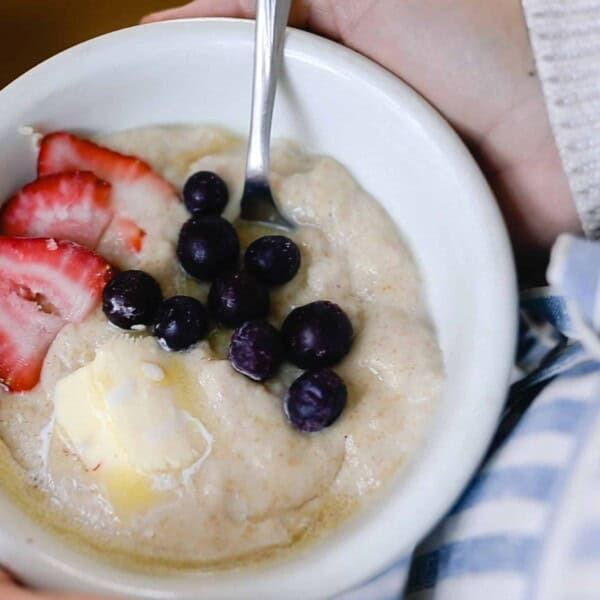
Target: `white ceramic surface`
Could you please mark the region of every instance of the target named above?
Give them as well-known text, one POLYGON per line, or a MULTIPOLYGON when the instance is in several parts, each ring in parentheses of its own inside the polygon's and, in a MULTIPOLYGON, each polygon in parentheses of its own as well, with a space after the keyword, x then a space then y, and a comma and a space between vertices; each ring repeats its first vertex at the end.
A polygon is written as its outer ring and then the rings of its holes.
MULTIPOLYGON (((486 450, 503 402, 514 348, 516 325, 516 293, 512 260, 505 231, 489 189, 466 149, 437 113, 400 81, 365 59, 333 43, 292 29, 287 37, 285 70, 275 112, 274 135, 292 138, 311 151, 333 155, 348 166, 362 185, 385 206, 416 254, 424 276, 428 299, 441 340, 448 377, 444 397, 427 445, 381 500, 313 548, 282 564, 234 572, 194 573, 166 578, 127 573, 93 559, 44 532, 0 494, 0 560, 28 582, 70 590, 92 590, 135 597, 190 600, 232 598, 327 598, 375 575, 412 548, 452 504, 486 450)), ((221 124, 243 133, 248 126, 253 30, 252 23, 226 20, 199 20, 157 24, 120 31, 82 44, 43 63, 0 92, 0 198, 4 198, 34 176, 34 162, 28 140, 16 134, 18 126, 27 124, 46 130, 110 131, 152 124, 202 122, 221 124)))

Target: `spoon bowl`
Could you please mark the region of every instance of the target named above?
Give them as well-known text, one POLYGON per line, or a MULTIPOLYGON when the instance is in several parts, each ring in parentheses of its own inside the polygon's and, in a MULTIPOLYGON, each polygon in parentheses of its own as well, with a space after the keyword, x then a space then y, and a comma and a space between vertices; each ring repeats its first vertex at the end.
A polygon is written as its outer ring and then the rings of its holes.
POLYGON ((268 182, 246 179, 241 204, 241 211, 240 216, 243 221, 251 222, 268 227, 280 229, 286 231, 292 231, 296 226, 285 218, 282 213, 278 209, 268 182))

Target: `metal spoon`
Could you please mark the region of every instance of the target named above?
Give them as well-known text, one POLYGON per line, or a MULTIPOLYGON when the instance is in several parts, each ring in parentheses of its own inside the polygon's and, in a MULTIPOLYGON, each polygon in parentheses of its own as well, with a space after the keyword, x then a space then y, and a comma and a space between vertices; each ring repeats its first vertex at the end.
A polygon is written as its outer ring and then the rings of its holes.
POLYGON ((274 200, 270 185, 270 143, 272 119, 276 92, 277 80, 283 60, 284 37, 292 0, 257 0, 254 74, 251 119, 244 190, 241 202, 241 219, 260 223, 290 230, 295 227, 279 211, 274 200))

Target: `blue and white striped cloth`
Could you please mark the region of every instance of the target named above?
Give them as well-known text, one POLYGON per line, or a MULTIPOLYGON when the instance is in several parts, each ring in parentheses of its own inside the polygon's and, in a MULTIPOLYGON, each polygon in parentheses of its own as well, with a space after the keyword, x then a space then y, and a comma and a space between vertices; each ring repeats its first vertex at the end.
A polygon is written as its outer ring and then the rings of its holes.
POLYGON ((520 378, 513 384, 507 406, 486 462, 456 505, 429 538, 419 546, 412 557, 361 588, 343 596, 344 600, 398 600, 407 575, 405 598, 416 600, 600 600, 600 244, 562 235, 554 248, 547 278, 552 287, 525 292, 521 304, 521 331, 517 365, 520 378))

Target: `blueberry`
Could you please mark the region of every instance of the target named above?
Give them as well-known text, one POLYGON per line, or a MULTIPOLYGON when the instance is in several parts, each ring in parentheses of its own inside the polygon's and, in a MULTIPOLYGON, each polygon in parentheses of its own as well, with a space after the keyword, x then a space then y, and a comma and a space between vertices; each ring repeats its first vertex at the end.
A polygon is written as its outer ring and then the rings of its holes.
POLYGON ((223 179, 213 172, 207 171, 201 171, 192 175, 187 181, 183 189, 183 199, 188 211, 195 216, 220 215, 223 211, 229 199, 229 194, 228 189, 223 179))
POLYGON ((240 248, 238 235, 231 223, 220 217, 200 217, 191 219, 184 224, 181 230, 177 247, 177 255, 184 270, 191 276, 201 280, 210 280, 222 273, 236 266, 239 260, 240 248))
POLYGON ((162 299, 162 295, 160 287, 156 280, 148 274, 139 270, 129 270, 117 274, 105 287, 103 293, 103 311, 111 323, 123 329, 130 329, 136 326, 143 326, 152 324, 162 299))
POLYGON ((247 321, 266 317, 269 311, 270 301, 268 288, 259 282, 250 274, 243 272, 232 272, 217 278, 212 284, 208 298, 208 305, 211 315, 219 322, 230 327, 236 327, 247 321))
POLYGON ((326 369, 315 371, 308 371, 296 379, 290 387, 284 401, 284 411, 290 422, 298 429, 304 432, 317 432, 333 424, 344 410, 347 400, 347 389, 343 380, 333 371, 326 369))
POLYGON ((265 381, 274 375, 283 361, 283 346, 279 332, 275 327, 265 321, 256 320, 246 322, 234 331, 229 347, 228 356, 233 367, 239 372, 256 381, 265 381))
POLYGON ((285 236, 275 235, 260 237, 249 246, 245 254, 245 265, 247 270, 252 273, 260 280, 271 285, 279 285, 289 282, 296 274, 300 268, 301 260, 300 252, 295 242, 285 236))
POLYGON ((178 351, 187 349, 195 344, 205 337, 208 332, 209 321, 207 311, 201 302, 189 296, 174 296, 164 301, 159 307, 154 326, 154 334, 163 348, 167 350, 178 351))
POLYGON ((343 310, 336 304, 326 301, 317 301, 295 309, 287 317, 282 326, 282 334, 287 354, 291 362, 304 369, 314 369, 332 366, 339 362, 350 350, 353 336, 353 330, 351 322, 343 310))

